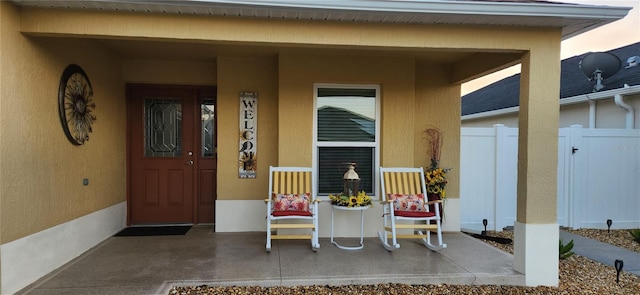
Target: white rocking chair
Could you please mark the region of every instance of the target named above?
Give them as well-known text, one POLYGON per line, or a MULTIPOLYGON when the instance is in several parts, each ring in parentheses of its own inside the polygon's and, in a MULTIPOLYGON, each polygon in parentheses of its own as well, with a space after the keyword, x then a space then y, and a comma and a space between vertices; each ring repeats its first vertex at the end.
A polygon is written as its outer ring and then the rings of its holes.
POLYGON ((266 252, 270 252, 271 248, 271 241, 274 239, 310 239, 312 250, 317 251, 320 246, 318 240, 318 200, 312 190, 313 182, 312 168, 302 167, 270 167, 269 180, 269 196, 265 201, 267 204, 266 252), (271 233, 280 229, 289 230, 309 230, 310 234, 285 234, 271 233), (301 220, 306 222, 302 223, 301 220))
POLYGON ((383 245, 389 252, 401 247, 396 239, 420 239, 425 246, 431 250, 436 251, 446 248, 447 244, 443 243, 441 227, 441 215, 439 203, 443 200, 427 202, 427 193, 423 168, 386 168, 380 167, 384 230, 377 233, 383 245), (397 234, 398 229, 413 229, 413 234, 397 234), (432 244, 430 237, 432 230, 437 234, 437 244, 432 244), (429 205, 434 205, 435 212, 429 212, 429 205), (396 221, 411 221, 408 223, 400 223, 396 221), (435 224, 429 223, 435 220, 435 224))

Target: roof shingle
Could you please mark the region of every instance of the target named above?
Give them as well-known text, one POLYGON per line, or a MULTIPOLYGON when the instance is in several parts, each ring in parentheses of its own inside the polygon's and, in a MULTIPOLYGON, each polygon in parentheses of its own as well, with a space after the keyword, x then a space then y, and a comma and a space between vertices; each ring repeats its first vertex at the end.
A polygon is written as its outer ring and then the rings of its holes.
MULTIPOLYGON (((518 106, 519 102, 520 73, 496 82, 462 97, 462 108, 461 112, 463 116, 472 114, 518 106)), ((561 62, 561 80, 560 99, 572 97, 589 93, 592 93, 596 81, 589 81, 578 65, 580 62, 589 52, 566 59, 561 62)), ((640 65, 635 67, 626 68, 628 58, 635 56, 640 56, 640 42, 629 45, 606 52, 616 55, 622 62, 622 66, 620 70, 611 77, 603 81, 605 88, 599 91, 611 90, 624 87, 624 84, 631 85, 640 85, 640 65)))

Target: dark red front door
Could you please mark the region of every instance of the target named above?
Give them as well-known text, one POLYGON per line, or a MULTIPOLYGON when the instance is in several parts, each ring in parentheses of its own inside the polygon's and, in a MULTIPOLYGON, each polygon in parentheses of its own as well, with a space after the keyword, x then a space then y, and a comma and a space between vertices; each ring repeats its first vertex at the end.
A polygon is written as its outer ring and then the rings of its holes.
POLYGON ((215 88, 178 86, 129 84, 127 88, 129 114, 128 124, 129 132, 128 145, 129 173, 128 177, 129 191, 129 224, 172 223, 212 223, 216 189, 215 126, 215 88))

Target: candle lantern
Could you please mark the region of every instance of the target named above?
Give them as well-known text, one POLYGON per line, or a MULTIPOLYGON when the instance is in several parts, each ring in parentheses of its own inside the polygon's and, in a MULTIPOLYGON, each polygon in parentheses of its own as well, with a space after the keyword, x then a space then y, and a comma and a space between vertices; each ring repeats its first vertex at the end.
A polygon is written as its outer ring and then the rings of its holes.
POLYGON ((343 189, 343 194, 346 196, 357 196, 358 192, 358 188, 360 180, 359 175, 356 173, 355 168, 356 163, 350 163, 350 164, 346 173, 344 174, 343 179, 344 184, 343 189))

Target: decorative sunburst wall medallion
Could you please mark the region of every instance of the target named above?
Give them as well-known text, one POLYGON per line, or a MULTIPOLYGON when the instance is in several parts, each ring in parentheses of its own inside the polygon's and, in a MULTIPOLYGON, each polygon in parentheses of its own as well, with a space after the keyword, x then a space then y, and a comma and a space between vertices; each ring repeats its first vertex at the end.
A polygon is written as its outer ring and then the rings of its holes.
POLYGON ((89 140, 89 135, 92 131, 92 125, 96 118, 92 113, 95 108, 95 104, 92 100, 93 94, 93 90, 89 78, 79 65, 71 64, 64 71, 60 80, 58 96, 59 104, 59 114, 62 126, 66 136, 73 145, 81 145, 89 140))

